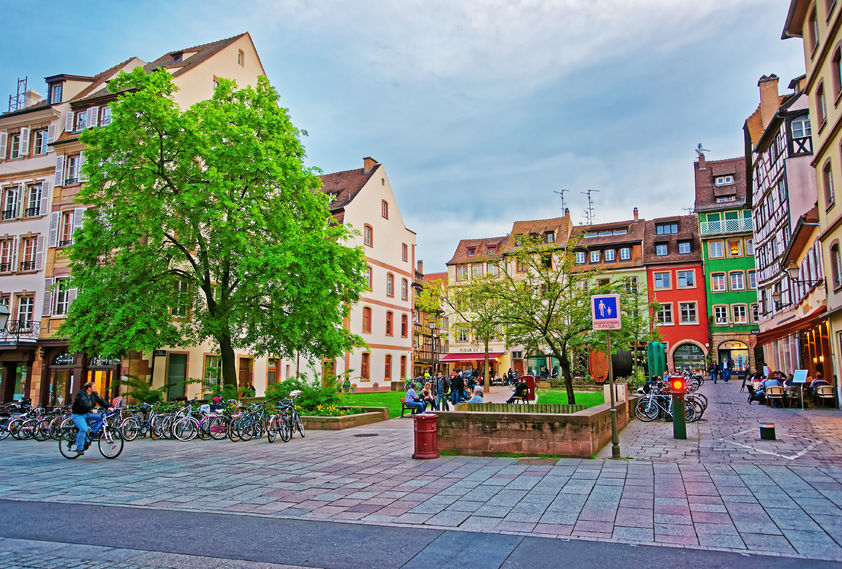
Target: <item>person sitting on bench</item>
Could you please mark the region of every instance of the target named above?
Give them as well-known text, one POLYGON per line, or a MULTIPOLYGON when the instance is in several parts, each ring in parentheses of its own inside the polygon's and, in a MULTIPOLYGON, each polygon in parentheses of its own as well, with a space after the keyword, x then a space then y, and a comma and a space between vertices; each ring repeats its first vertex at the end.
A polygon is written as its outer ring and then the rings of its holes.
POLYGON ((412 385, 406 393, 405 400, 405 406, 412 408, 412 414, 424 413, 426 406, 425 402, 422 400, 420 398, 412 385))
POLYGON ((513 394, 505 403, 510 404, 517 400, 524 402, 527 400, 529 390, 528 385, 525 378, 521 378, 521 381, 517 385, 513 394))

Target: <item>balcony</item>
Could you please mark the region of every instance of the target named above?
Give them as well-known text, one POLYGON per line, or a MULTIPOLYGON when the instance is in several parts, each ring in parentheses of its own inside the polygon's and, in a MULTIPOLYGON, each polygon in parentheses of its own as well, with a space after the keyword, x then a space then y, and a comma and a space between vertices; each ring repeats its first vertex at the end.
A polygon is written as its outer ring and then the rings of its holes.
POLYGON ((704 236, 713 235, 737 233, 752 232, 752 218, 744 218, 742 219, 732 219, 717 221, 710 221, 700 222, 700 235, 704 236))
POLYGON ((38 338, 40 331, 40 322, 35 322, 28 319, 21 319, 19 320, 9 320, 6 329, 0 335, 0 345, 35 344, 38 338))

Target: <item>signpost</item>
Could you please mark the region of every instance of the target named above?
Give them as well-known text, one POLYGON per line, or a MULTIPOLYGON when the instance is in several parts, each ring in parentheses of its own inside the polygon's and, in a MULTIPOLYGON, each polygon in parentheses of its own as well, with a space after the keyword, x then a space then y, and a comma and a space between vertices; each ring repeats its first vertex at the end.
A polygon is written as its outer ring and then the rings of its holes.
POLYGON ((592 295, 591 301, 593 329, 606 331, 607 340, 608 372, 610 396, 610 413, 612 437, 612 459, 621 459, 616 420, 615 395, 610 330, 621 330, 621 320, 619 294, 607 294, 605 295, 592 295))
POLYGON ((808 370, 804 369, 795 369, 793 375, 793 384, 799 384, 801 404, 802 404, 802 412, 804 409, 804 387, 807 381, 808 370))

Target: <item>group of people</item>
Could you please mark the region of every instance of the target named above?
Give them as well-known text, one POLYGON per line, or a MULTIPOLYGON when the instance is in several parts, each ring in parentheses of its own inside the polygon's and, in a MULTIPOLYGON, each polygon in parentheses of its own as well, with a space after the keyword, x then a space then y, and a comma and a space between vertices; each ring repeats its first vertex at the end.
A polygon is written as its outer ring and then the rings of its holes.
MULTIPOLYGON (((763 371, 757 370, 747 378, 747 382, 751 387, 748 400, 749 404, 753 401, 764 402, 767 389, 770 387, 778 387, 791 388, 796 385, 793 374, 780 371, 772 371, 765 365, 763 371)), ((817 371, 815 377, 808 376, 806 381, 803 385, 807 387, 811 396, 815 400, 817 393, 817 387, 830 384, 823 376, 822 371, 817 371)))
POLYGON ((422 413, 429 408, 437 410, 449 410, 451 404, 454 406, 461 402, 474 403, 483 403, 483 388, 478 382, 478 378, 471 374, 453 372, 448 378, 440 370, 435 377, 431 377, 427 374, 423 388, 418 392, 411 384, 405 395, 405 404, 413 409, 413 414, 422 413))
POLYGON ((724 358, 721 364, 714 362, 711 365, 709 370, 713 383, 717 383, 720 377, 726 384, 730 381, 732 370, 733 372, 733 363, 728 358, 724 358))

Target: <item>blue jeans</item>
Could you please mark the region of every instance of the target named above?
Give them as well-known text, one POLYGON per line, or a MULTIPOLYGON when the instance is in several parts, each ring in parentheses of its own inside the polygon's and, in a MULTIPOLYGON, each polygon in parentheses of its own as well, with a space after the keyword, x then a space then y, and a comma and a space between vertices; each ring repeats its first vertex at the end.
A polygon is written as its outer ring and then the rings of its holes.
POLYGON ((449 410, 448 401, 448 395, 439 393, 436 397, 436 410, 449 410))
POLYGON ((460 398, 459 391, 455 389, 451 389, 451 404, 455 407, 458 403, 460 398))
POLYGON ((716 372, 711 372, 711 376, 714 383, 717 383, 718 375, 718 373, 716 372))
POLYGON ((729 382, 731 374, 730 368, 725 370, 723 370, 722 375, 723 375, 723 379, 725 383, 729 382))
POLYGON ((97 432, 104 421, 103 414, 89 413, 87 414, 72 414, 71 417, 78 430, 76 442, 76 450, 83 450, 86 442, 86 435, 89 428, 88 420, 91 420, 90 428, 93 432, 97 432))
POLYGON ((423 401, 417 401, 415 402, 406 402, 406 406, 412 408, 414 413, 422 413, 425 411, 426 405, 423 401))

